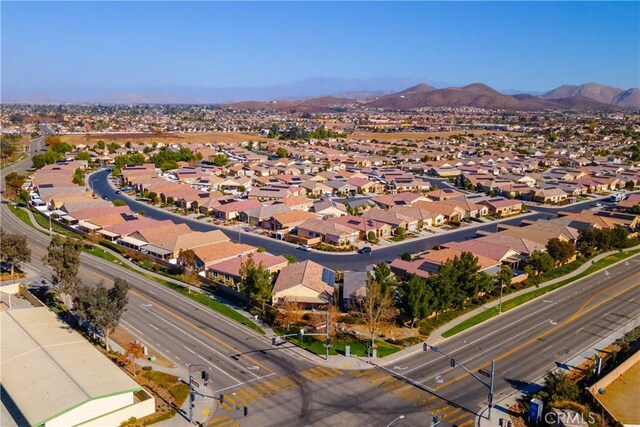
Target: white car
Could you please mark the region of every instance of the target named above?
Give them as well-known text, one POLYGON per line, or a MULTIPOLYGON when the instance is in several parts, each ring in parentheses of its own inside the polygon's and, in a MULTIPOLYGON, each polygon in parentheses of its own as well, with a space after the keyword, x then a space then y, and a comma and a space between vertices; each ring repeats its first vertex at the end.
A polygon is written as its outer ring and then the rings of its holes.
POLYGON ((303 251, 308 252, 311 250, 311 247, 307 245, 302 245, 298 246, 298 249, 303 251))

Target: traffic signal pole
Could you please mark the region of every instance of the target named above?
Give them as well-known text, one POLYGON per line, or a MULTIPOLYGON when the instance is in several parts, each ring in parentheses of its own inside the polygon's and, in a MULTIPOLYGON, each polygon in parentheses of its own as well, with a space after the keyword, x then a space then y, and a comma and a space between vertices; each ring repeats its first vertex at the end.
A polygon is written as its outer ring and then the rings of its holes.
POLYGON ((495 361, 491 359, 491 366, 489 376, 490 379, 488 383, 483 380, 458 361, 457 361, 450 355, 439 349, 438 347, 423 343, 423 350, 428 351, 430 350, 441 354, 445 356, 450 359, 452 369, 455 365, 460 367, 488 389, 488 419, 491 419, 491 412, 493 400, 494 382, 495 365, 495 361))
MULTIPOLYGON (((224 399, 224 394, 220 394, 219 397, 211 396, 200 392, 195 389, 193 385, 192 367, 196 366, 199 367, 206 367, 205 365, 193 364, 188 364, 189 372, 189 423, 193 425, 193 408, 196 395, 197 396, 208 398, 219 401, 221 403, 225 403, 230 406, 237 410, 243 409, 244 414, 245 418, 248 414, 248 406, 241 407, 224 399)), ((202 378, 204 381, 204 386, 206 387, 209 380, 209 372, 203 369, 202 374, 202 378)))

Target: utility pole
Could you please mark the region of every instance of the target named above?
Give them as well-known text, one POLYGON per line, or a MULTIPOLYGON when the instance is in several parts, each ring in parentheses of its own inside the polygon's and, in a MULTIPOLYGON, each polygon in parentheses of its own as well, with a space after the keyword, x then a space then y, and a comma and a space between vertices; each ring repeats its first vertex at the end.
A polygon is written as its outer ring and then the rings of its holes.
MULTIPOLYGON (((469 374, 488 389, 488 395, 487 399, 488 403, 488 419, 491 419, 491 412, 493 400, 495 369, 495 360, 490 360, 491 364, 489 373, 483 370, 479 370, 479 373, 490 378, 488 383, 483 380, 461 363, 453 358, 452 356, 439 349, 438 347, 430 345, 425 342, 423 345, 423 351, 433 351, 441 354, 450 359, 450 364, 452 368, 458 366, 469 374)), ((485 355, 487 359, 489 358, 485 355)))
POLYGON ((501 310, 502 302, 503 290, 504 282, 501 278, 500 294, 499 301, 499 309, 498 314, 501 314, 501 310))

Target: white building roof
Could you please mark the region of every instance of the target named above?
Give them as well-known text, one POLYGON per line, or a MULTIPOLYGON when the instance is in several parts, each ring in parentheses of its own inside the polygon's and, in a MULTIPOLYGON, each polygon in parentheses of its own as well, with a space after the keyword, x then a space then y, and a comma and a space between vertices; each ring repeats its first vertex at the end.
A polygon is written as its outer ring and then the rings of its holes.
POLYGON ((103 355, 78 333, 70 328, 45 307, 37 307, 5 311, 0 314, 1 353, 0 358, 0 381, 7 392, 31 425, 38 425, 90 400, 140 390, 140 386, 103 355))

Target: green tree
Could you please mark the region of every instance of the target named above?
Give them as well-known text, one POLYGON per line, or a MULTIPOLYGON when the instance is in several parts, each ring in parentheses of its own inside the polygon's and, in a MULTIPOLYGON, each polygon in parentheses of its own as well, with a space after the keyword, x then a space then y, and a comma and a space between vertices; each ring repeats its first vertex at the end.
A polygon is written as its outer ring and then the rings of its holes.
POLYGON ((495 277, 498 286, 504 288, 509 289, 514 275, 512 269, 507 265, 503 264, 498 272, 495 277))
POLYGON ((5 176, 5 187, 6 185, 5 193, 6 197, 12 200, 14 200, 21 190, 25 182, 25 177, 20 174, 16 172, 11 172, 5 176))
POLYGON ((405 261, 410 261, 412 260, 412 256, 411 253, 407 252, 403 252, 405 253, 401 254, 400 258, 405 261))
POLYGON ((536 275, 547 272, 554 268, 554 259, 548 253, 540 251, 534 251, 531 255, 527 267, 531 271, 536 275))
POLYGON ((52 267, 54 271, 53 278, 53 282, 58 288, 61 293, 69 294, 73 296, 77 289, 79 283, 78 276, 80 261, 80 255, 82 248, 82 241, 69 237, 63 238, 56 234, 54 234, 48 247, 48 252, 43 258, 43 263, 52 267))
POLYGON ((112 202, 113 205, 116 206, 125 206, 126 204, 126 202, 124 200, 120 199, 114 199, 112 202))
POLYGON ((276 154, 279 158, 287 158, 289 155, 288 151, 284 148, 283 147, 279 147, 276 151, 275 155, 276 154))
POLYGON ((13 276, 15 267, 19 267, 20 263, 25 262, 31 262, 31 251, 27 244, 26 235, 18 234, 9 234, 0 229, 0 256, 3 261, 9 263, 11 266, 11 276, 13 276))
POLYGON ((10 157, 15 151, 16 150, 14 145, 8 140, 4 138, 0 139, 0 157, 5 158, 10 157))
POLYGON ((272 285, 272 276, 269 270, 265 268, 261 261, 260 264, 256 264, 251 253, 247 258, 245 262, 242 263, 239 271, 241 280, 240 285, 240 292, 248 297, 253 299, 260 304, 270 301, 272 285))
POLYGON ((84 179, 84 172, 82 168, 76 168, 74 172, 72 182, 76 184, 81 186, 85 184, 84 179))
POLYGON ((630 191, 634 190, 635 186, 635 184, 633 180, 630 180, 625 183, 625 188, 630 191))
POLYGON ((367 234, 367 240, 370 242, 374 242, 378 239, 377 238, 375 231, 369 231, 367 234))
POLYGON ((105 144, 104 140, 98 140, 96 143, 96 148, 103 150, 105 149, 105 144))
POLYGON ((73 147, 69 144, 65 142, 61 141, 58 141, 48 146, 48 150, 58 153, 62 155, 68 152, 73 150, 73 147))
POLYGON ((544 389, 537 393, 539 398, 548 403, 563 401, 569 401, 578 402, 580 398, 580 389, 577 384, 562 372, 552 371, 545 376, 544 383, 544 389))
POLYGON ((293 255, 289 254, 284 254, 283 257, 287 260, 289 264, 294 264, 297 262, 297 258, 293 255))
POLYGON ((77 160, 80 160, 91 161, 91 156, 88 152, 84 151, 79 153, 75 156, 76 161, 77 160))
POLYGON ((229 159, 226 155, 222 154, 216 154, 213 159, 213 163, 217 166, 222 166, 226 165, 229 161, 229 159))
POLYGON ((395 232, 396 236, 397 236, 401 239, 403 239, 405 236, 406 230, 401 226, 400 226, 396 228, 395 232))
POLYGON ((178 264, 182 266, 186 269, 195 270, 197 265, 197 261, 195 252, 191 249, 184 249, 179 251, 178 258, 177 257, 178 264))
POLYGON ((385 262, 381 262, 375 266, 373 270, 373 278, 376 282, 380 284, 385 292, 389 289, 393 287, 397 284, 396 278, 391 270, 389 265, 385 262))
POLYGON ((575 247, 571 243, 561 240, 557 238, 551 238, 547 243, 546 248, 547 252, 553 259, 557 263, 562 264, 566 262, 574 256, 575 252, 575 247))
POLYGON ((411 319, 410 327, 413 328, 417 320, 428 318, 434 310, 435 302, 435 296, 432 288, 427 286, 426 281, 414 274, 412 274, 407 282, 402 288, 402 308, 405 315, 411 319))

